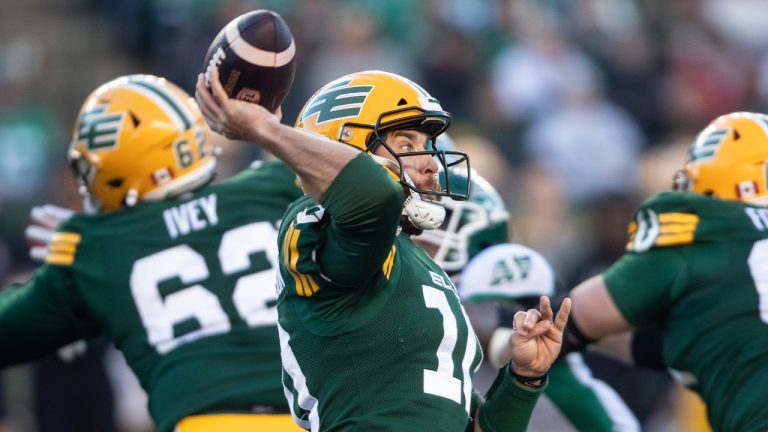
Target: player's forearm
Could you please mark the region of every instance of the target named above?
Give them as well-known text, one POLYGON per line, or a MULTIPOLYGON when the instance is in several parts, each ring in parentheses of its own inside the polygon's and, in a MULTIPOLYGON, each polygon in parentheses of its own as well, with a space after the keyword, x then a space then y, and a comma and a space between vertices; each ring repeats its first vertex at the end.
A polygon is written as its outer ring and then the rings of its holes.
POLYGON ((360 154, 359 150, 351 146, 330 140, 314 133, 297 129, 280 124, 276 117, 268 117, 253 125, 253 140, 266 150, 282 160, 301 178, 303 186, 317 203, 338 174, 351 159, 360 154))
POLYGON ((534 407, 540 395, 546 387, 546 380, 537 388, 528 388, 517 382, 512 376, 506 365, 500 369, 496 379, 486 395, 486 398, 475 411, 474 432, 497 432, 526 431, 534 407))

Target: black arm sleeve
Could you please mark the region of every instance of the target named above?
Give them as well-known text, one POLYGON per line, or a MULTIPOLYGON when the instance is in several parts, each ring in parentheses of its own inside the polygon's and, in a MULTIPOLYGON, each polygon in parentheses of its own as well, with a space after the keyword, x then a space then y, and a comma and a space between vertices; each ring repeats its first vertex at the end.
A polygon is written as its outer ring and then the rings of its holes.
POLYGON ((571 316, 568 321, 563 336, 563 341, 558 359, 561 359, 571 352, 584 350, 589 344, 595 341, 595 340, 584 335, 584 334, 580 329, 573 316, 571 316))
POLYGON ((633 333, 631 345, 632 357, 635 364, 642 367, 660 370, 666 370, 666 366, 663 359, 662 336, 662 331, 660 327, 648 327, 640 328, 633 333))

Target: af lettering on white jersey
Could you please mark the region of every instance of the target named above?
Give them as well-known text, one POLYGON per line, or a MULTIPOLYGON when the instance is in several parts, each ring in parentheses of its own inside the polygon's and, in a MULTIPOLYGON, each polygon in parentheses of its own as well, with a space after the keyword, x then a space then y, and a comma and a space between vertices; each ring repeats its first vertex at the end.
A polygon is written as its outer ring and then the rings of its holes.
POLYGON ((188 201, 173 207, 166 209, 163 213, 163 218, 170 238, 174 238, 188 234, 194 231, 199 231, 211 226, 217 225, 219 221, 216 204, 218 199, 215 193, 207 196, 188 201))
POLYGON ((469 300, 486 296, 502 297, 512 300, 531 296, 554 295, 555 275, 546 259, 539 253, 523 245, 510 243, 497 245, 486 249, 473 258, 460 275, 458 291, 462 299, 469 300))

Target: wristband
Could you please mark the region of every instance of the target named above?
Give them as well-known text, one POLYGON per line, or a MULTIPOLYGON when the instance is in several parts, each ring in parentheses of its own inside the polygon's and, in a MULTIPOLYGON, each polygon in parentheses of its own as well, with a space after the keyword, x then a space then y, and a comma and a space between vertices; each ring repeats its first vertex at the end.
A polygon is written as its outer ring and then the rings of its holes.
POLYGON ((525 376, 516 374, 509 363, 508 368, 509 372, 514 378, 517 382, 524 386, 534 389, 539 389, 546 383, 547 373, 539 376, 525 376), (540 380, 540 383, 536 384, 534 383, 540 380))

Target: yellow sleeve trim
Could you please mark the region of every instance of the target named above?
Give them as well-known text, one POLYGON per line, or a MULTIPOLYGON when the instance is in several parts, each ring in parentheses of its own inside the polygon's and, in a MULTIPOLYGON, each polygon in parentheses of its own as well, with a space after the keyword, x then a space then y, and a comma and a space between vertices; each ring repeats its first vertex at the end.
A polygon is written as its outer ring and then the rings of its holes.
POLYGON ((319 287, 312 277, 308 275, 300 273, 297 269, 297 264, 299 255, 297 246, 300 232, 292 222, 286 233, 283 243, 283 250, 284 264, 294 280, 296 286, 297 294, 301 296, 309 297, 318 291, 319 287))
POLYGON ((74 261, 74 254, 61 254, 53 253, 49 252, 45 259, 45 263, 55 265, 63 265, 70 266, 74 261))
POLYGON ((75 244, 78 244, 81 240, 81 235, 77 233, 57 232, 52 235, 51 243, 60 242, 75 244))
POLYGON ((63 253, 74 254, 76 250, 76 245, 69 243, 57 242, 59 243, 51 243, 48 248, 49 253, 63 253))
POLYGON ((396 249, 395 245, 393 245, 382 267, 382 271, 388 280, 390 279, 392 269, 395 261, 396 249))
POLYGON ((655 243, 658 246, 669 246, 690 244, 694 242, 694 235, 700 219, 699 215, 688 213, 663 213, 658 216, 659 222, 659 236, 655 243))
POLYGON ((81 235, 76 233, 61 232, 57 232, 53 234, 50 242, 45 260, 46 264, 59 265, 70 265, 74 262, 77 246, 81 240, 81 235))
POLYGON ((627 250, 645 250, 651 245, 662 247, 684 245, 693 243, 695 239, 695 233, 700 219, 699 215, 688 213, 662 213, 657 215, 648 209, 645 218, 634 221, 629 224, 627 250), (644 238, 636 238, 639 232, 644 238), (645 246, 638 246, 641 242, 645 246))
POLYGON ((696 225, 700 219, 698 215, 689 213, 663 213, 658 215, 659 223, 664 224, 691 224, 696 225))

